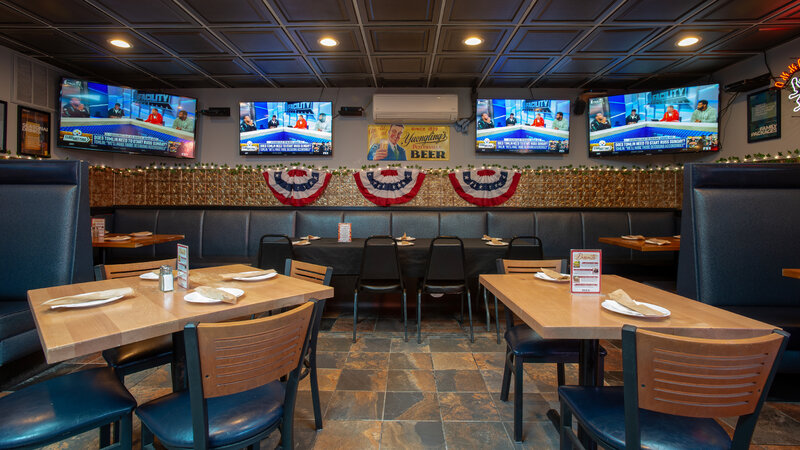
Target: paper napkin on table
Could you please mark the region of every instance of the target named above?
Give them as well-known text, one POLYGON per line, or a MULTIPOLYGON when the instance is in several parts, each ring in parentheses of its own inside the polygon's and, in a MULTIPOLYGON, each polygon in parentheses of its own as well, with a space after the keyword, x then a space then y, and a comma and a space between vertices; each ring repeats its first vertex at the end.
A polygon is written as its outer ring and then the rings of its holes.
POLYGON ((546 268, 541 268, 541 272, 545 275, 555 280, 565 280, 570 278, 570 276, 566 274, 562 274, 556 271, 546 268))
POLYGON ((258 270, 241 272, 233 273, 228 273, 220 274, 220 276, 223 280, 228 281, 232 280, 235 278, 245 278, 256 277, 269 274, 276 273, 276 271, 272 269, 266 270, 258 270))
POLYGON ((618 289, 608 294, 609 298, 615 301, 622 306, 639 313, 650 316, 656 316, 663 315, 661 312, 644 305, 638 304, 622 289, 618 289))
POLYGON ((640 235, 622 235, 621 237, 622 239, 631 240, 644 240, 645 238, 644 236, 640 235))
POLYGON ((124 288, 112 289, 81 294, 80 294, 55 298, 41 303, 44 305, 55 306, 72 305, 86 303, 101 300, 105 300, 114 297, 123 296, 121 297, 129 296, 134 294, 134 290, 129 287, 124 288))
POLYGON ((148 236, 152 236, 154 234, 150 231, 138 231, 140 232, 136 232, 130 233, 131 236, 140 237, 148 236))
POLYGON ((661 239, 654 238, 650 238, 650 239, 645 240, 645 243, 657 245, 665 245, 670 244, 670 241, 661 239))
POLYGON ((223 290, 211 287, 205 286, 199 286, 195 288, 195 291, 204 297, 211 299, 222 301, 222 302, 232 304, 236 304, 238 300, 237 296, 223 290))

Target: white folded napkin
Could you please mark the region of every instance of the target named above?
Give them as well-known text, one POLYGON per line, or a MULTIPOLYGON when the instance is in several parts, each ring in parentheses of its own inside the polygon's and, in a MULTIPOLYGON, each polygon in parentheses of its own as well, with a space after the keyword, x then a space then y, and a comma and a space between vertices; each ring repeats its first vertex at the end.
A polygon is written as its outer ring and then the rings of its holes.
POLYGON ((272 269, 266 270, 258 270, 241 272, 233 273, 228 273, 220 274, 220 276, 223 280, 228 281, 232 280, 236 278, 245 278, 256 277, 269 274, 276 273, 276 271, 272 269))
POLYGON ((122 297, 129 296, 134 294, 134 290, 128 286, 124 288, 111 289, 80 294, 55 298, 44 302, 41 304, 52 306, 74 305, 101 300, 105 300, 110 298, 122 296, 122 297))

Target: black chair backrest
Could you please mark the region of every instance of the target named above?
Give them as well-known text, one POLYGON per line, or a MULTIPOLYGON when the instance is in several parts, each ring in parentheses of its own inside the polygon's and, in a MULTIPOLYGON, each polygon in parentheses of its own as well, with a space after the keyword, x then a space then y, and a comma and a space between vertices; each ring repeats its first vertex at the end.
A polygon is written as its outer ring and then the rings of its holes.
POLYGON ((466 282, 466 277, 464 251, 463 242, 460 238, 452 236, 439 236, 431 241, 427 264, 427 268, 425 274, 425 280, 452 281, 460 280, 466 282))
POLYGON ((399 261, 399 257, 396 242, 393 237, 386 235, 379 235, 370 237, 365 240, 362 254, 361 269, 359 276, 360 280, 399 280, 402 285, 402 274, 399 261))
POLYGON ((273 269, 285 275, 289 275, 283 272, 285 268, 285 261, 288 259, 293 259, 293 248, 291 239, 287 235, 273 234, 266 234, 260 238, 258 255, 257 257, 256 266, 261 269, 273 269))
POLYGON ((509 243, 505 259, 516 260, 539 260, 543 259, 543 253, 542 242, 537 236, 514 236, 509 243))

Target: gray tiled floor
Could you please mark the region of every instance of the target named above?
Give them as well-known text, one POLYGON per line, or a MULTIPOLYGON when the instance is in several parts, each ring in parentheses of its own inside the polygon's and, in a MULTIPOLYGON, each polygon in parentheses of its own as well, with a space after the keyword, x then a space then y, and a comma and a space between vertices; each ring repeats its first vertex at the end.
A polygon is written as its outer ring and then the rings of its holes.
MULTIPOLYGON (((525 365, 524 443, 513 443, 512 404, 499 399, 505 345, 496 344, 494 334, 476 326, 476 343, 469 343, 468 337, 455 320, 433 317, 427 327, 423 321, 423 342, 417 345, 415 333, 404 343, 401 324, 393 317, 385 319, 372 317, 360 321, 358 342, 351 343, 352 316, 326 318, 328 331, 321 332, 318 349, 319 380, 325 429, 318 431, 313 430, 313 413, 307 379, 301 384, 297 402, 295 429, 295 447, 302 449, 385 449, 446 448, 451 449, 558 448, 558 435, 546 417, 547 410, 557 406, 555 365, 525 365)), ((764 410, 752 444, 755 449, 800 448, 800 403, 769 403, 764 410)), ((170 392, 169 368, 165 366, 128 377, 126 384, 140 404, 170 392)), ((606 360, 607 378, 612 384, 621 378, 620 351, 613 343, 603 343, 610 353, 606 360)), ((33 380, 103 363, 96 355, 62 364, 33 380)), ((85 448, 97 445, 96 432, 90 432, 49 448, 85 448)), ((567 369, 567 383, 577 383, 577 369, 573 365, 567 369)), ((134 448, 138 448, 139 422, 134 418, 134 448)), ((279 439, 276 435, 263 444, 263 448, 273 448, 279 439)))

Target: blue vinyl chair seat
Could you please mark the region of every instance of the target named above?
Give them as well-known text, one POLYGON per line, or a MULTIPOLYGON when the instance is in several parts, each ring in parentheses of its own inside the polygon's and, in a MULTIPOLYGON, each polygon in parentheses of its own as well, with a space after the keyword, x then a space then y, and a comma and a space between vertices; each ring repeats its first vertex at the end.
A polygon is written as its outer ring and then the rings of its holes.
POLYGON ((104 351, 103 355, 105 359, 111 366, 124 372, 130 366, 138 365, 144 360, 154 360, 152 359, 164 360, 171 359, 173 347, 172 342, 171 335, 163 336, 120 346, 120 347, 104 351))
MULTIPOLYGON (((257 388, 227 396, 211 398, 207 399, 208 409, 209 443, 212 448, 233 444, 257 435, 272 425, 279 423, 283 415, 284 388, 280 381, 275 381, 257 388)), ((193 448, 193 440, 192 416, 189 391, 185 390, 156 399, 139 407, 136 413, 143 423, 168 447, 193 448)))
POLYGON ((0 398, 0 448, 13 448, 25 446, 37 446, 49 443, 109 424, 122 416, 131 414, 137 402, 119 381, 113 370, 107 367, 102 367, 78 372, 54 378, 25 388, 0 398))
MULTIPOLYGON (((666 414, 640 409, 641 448, 678 449, 696 448, 709 449, 729 449, 732 444, 727 432, 713 419, 702 419, 666 414)), ((603 387, 561 386, 559 390, 559 396, 572 410, 575 417, 580 424, 586 427, 588 431, 600 437, 616 448, 625 448, 624 387, 603 387)))
POLYGON ((516 325, 506 330, 504 336, 514 355, 517 355, 523 358, 547 358, 551 357, 562 361, 566 359, 573 359, 577 363, 580 343, 578 340, 557 339, 544 339, 532 329, 526 325, 516 325))

